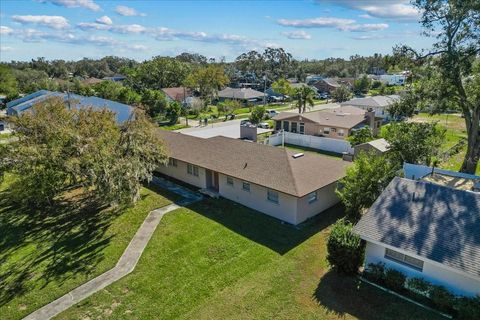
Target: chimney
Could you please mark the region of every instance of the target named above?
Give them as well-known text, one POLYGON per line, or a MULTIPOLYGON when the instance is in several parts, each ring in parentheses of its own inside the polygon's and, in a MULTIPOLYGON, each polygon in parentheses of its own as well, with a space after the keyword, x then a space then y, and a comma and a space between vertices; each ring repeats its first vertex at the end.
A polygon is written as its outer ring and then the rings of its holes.
POLYGON ((378 129, 375 125, 375 111, 370 108, 365 113, 365 117, 367 121, 367 123, 370 127, 374 135, 378 133, 378 129))

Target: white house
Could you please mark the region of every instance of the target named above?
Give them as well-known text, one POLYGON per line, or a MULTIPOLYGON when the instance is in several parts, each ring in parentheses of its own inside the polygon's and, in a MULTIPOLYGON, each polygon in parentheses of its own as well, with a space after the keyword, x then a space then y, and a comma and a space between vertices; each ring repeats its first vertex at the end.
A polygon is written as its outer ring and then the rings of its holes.
POLYGON ((335 193, 337 181, 345 175, 347 163, 330 157, 308 154, 297 154, 286 149, 219 136, 205 139, 167 131, 159 130, 158 133, 167 145, 170 158, 169 164, 156 170, 165 175, 213 193, 289 223, 298 224, 336 204, 339 200, 335 193))
POLYGON ((384 75, 380 75, 379 78, 380 81, 385 83, 388 85, 404 85, 406 81, 406 76, 402 74, 388 74, 384 75))
POLYGON ((360 108, 364 110, 371 110, 375 111, 375 116, 387 120, 391 119, 389 114, 388 109, 394 103, 400 99, 400 95, 392 95, 384 96, 378 95, 380 96, 374 96, 362 98, 355 98, 341 103, 341 106, 350 106, 360 108))
MULTIPOLYGON (((354 228, 354 232, 367 242, 366 249, 365 264, 383 262, 387 267, 397 269, 409 277, 420 277, 434 284, 442 285, 455 294, 470 296, 480 294, 480 193, 442 185, 446 178, 433 176, 427 180, 413 180, 396 177, 392 181, 354 228)), ((473 189, 474 181, 463 181, 462 185, 471 184, 473 189)), ((449 181, 447 185, 452 185, 449 181)))

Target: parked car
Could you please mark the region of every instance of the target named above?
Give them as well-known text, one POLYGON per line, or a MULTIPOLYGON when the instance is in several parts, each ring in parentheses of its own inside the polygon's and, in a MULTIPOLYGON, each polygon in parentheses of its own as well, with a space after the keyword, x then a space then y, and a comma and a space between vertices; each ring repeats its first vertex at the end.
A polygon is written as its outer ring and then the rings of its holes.
POLYGON ((269 129, 269 124, 266 122, 261 122, 263 123, 259 123, 257 126, 258 128, 269 129))
POLYGON ((329 99, 330 97, 331 96, 327 93, 323 92, 323 93, 318 94, 318 98, 323 100, 324 99, 329 99))
POLYGON ((272 109, 273 110, 267 110, 266 112, 266 116, 267 118, 271 118, 279 114, 278 113, 277 111, 272 109))
POLYGON ((243 126, 249 125, 252 123, 248 120, 241 120, 240 125, 243 126))

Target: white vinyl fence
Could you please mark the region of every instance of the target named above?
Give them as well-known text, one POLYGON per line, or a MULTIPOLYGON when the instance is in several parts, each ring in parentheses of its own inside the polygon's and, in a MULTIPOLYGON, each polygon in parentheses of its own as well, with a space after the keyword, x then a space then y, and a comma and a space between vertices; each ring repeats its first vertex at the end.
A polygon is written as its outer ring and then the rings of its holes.
POLYGON ((341 153, 346 152, 353 155, 353 149, 348 141, 336 139, 321 137, 300 134, 288 132, 280 132, 270 136, 264 143, 275 146, 282 144, 282 139, 284 139, 284 143, 294 145, 316 149, 331 152, 337 153, 341 153))

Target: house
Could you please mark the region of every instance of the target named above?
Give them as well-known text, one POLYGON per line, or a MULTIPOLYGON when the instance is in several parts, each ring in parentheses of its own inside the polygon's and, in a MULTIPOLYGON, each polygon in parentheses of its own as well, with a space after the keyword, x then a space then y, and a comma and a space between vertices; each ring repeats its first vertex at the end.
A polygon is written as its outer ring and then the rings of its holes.
POLYGON ((352 89, 353 88, 354 78, 323 78, 325 79, 321 79, 311 85, 318 89, 318 92, 321 92, 330 93, 336 89, 342 86, 346 86, 347 88, 352 89))
POLYGON ((366 243, 365 265, 372 263, 385 263, 386 267, 396 269, 402 272, 408 277, 420 277, 434 284, 442 285, 455 294, 472 296, 480 293, 480 193, 451 187, 442 183, 442 179, 437 179, 433 182, 428 180, 413 180, 395 177, 353 229, 366 243))
POLYGON ((191 97, 192 97, 191 91, 188 88, 184 87, 172 87, 168 88, 164 88, 160 89, 165 93, 166 97, 169 102, 175 101, 179 102, 183 104, 187 103, 187 99, 191 97))
POLYGON ((394 103, 400 99, 400 95, 392 95, 384 96, 378 95, 380 96, 374 96, 362 98, 355 98, 341 103, 341 106, 351 106, 367 110, 371 109, 375 111, 375 116, 379 117, 386 120, 391 120, 388 112, 388 108, 394 103))
POLYGON ((384 75, 379 75, 379 80, 384 83, 388 85, 404 85, 406 82, 406 76, 402 74, 386 74, 384 75))
POLYGON ((95 109, 108 109, 115 113, 117 122, 121 123, 129 119, 133 112, 133 107, 117 102, 92 96, 88 97, 70 93, 56 92, 45 90, 41 90, 36 92, 15 100, 13 100, 7 103, 7 115, 12 116, 18 116, 25 112, 30 110, 35 104, 43 101, 49 98, 55 97, 63 99, 70 107, 78 108, 91 107, 95 109))
POLYGON ((340 139, 345 139, 349 136, 356 130, 368 125, 372 130, 375 135, 378 131, 382 121, 375 117, 373 112, 366 112, 361 109, 349 107, 347 108, 341 108, 305 113, 301 114, 289 112, 282 112, 272 118, 275 122, 275 131, 283 130, 287 132, 340 139))
MULTIPOLYGON (((347 163, 333 158, 311 154, 296 154, 290 150, 221 136, 205 139, 168 131, 158 130, 158 134, 165 142, 170 155, 169 165, 157 168, 159 173, 184 182, 284 221, 296 225, 336 204, 340 201, 335 193, 337 181, 345 175, 347 163)), ((233 211, 224 214, 235 214, 233 211)))
POLYGON ((117 74, 116 75, 109 77, 105 77, 101 79, 105 80, 109 80, 115 82, 121 82, 127 79, 127 77, 123 75, 117 74))
POLYGON ((228 100, 238 100, 245 104, 251 103, 252 104, 259 103, 263 102, 266 94, 262 92, 249 88, 232 88, 228 87, 218 92, 218 97, 220 101, 228 100))
POLYGON ((382 155, 389 151, 390 145, 385 139, 381 138, 364 143, 356 145, 354 148, 354 156, 356 157, 362 152, 373 152, 377 155, 382 155))

